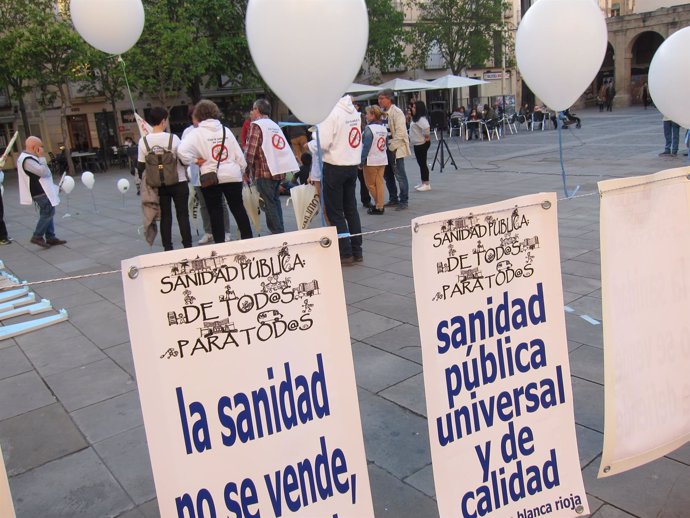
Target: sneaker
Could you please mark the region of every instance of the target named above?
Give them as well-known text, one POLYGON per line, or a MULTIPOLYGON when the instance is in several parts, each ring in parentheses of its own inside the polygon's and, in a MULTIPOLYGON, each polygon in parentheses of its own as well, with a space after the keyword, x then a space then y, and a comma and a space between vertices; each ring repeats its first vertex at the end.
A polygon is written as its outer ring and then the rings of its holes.
POLYGON ((422 184, 421 186, 417 188, 417 191, 422 192, 430 191, 431 189, 430 184, 422 184))
POLYGON ((423 184, 419 184, 415 186, 414 185, 414 189, 416 189, 416 190, 420 188, 423 184))
POLYGON ((409 209, 407 204, 400 204, 396 206, 395 210, 397 211, 401 211, 409 209))
POLYGON ((63 245, 67 243, 67 241, 66 240, 62 240, 55 237, 54 238, 50 238, 46 240, 46 243, 51 246, 56 245, 63 245))
POLYGON ((354 264, 355 259, 351 256, 347 257, 342 257, 340 261, 341 262, 341 266, 350 266, 354 264))
POLYGON ((50 246, 45 240, 42 236, 33 236, 30 240, 31 243, 35 244, 44 248, 49 248, 50 246))
POLYGON ((363 262, 363 256, 354 256, 353 259, 354 262, 363 262))
POLYGON ((372 215, 382 215, 384 214, 384 210, 383 208, 379 209, 375 208, 372 208, 367 211, 367 214, 372 215))
POLYGON ((8 239, 0 239, 0 246, 4 245, 8 245, 12 243, 12 239, 10 238, 6 238, 8 239))
POLYGON ((671 155, 670 151, 665 151, 661 153, 660 152, 658 156, 662 157, 665 156, 669 156, 671 155))
POLYGON ((213 238, 212 234, 205 234, 198 242, 199 245, 202 245, 207 244, 213 242, 213 238))
POLYGON ((677 158, 677 152, 672 152, 671 155, 671 157, 675 158, 676 156, 677 158))
POLYGON ((384 207, 390 207, 399 205, 397 200, 395 201, 391 200, 384 204, 384 207))

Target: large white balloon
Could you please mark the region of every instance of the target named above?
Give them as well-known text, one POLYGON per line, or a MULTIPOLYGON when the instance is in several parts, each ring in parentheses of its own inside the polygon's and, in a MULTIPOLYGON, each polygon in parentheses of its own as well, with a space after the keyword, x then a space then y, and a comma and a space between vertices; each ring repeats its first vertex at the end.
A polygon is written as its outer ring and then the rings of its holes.
POLYGON ((97 49, 110 54, 122 54, 131 48, 138 40, 143 30, 145 17, 144 10, 141 0, 70 0, 70 8, 72 21, 77 32, 91 45, 97 49))
POLYGON ((300 120, 309 124, 315 124, 324 120, 350 85, 361 67, 368 40, 368 16, 364 0, 250 0, 247 8, 246 23, 247 39, 253 60, 266 83, 300 120), (286 41, 290 41, 290 48, 306 49, 304 66, 295 68, 295 60, 289 58, 284 46, 286 41))
POLYGON ((81 178, 82 183, 90 190, 92 189, 95 183, 95 178, 92 172, 88 171, 86 171, 82 173, 81 178))
POLYGON ((124 178, 118 180, 117 185, 118 190, 123 194, 127 192, 129 190, 130 184, 128 180, 124 178))
POLYGON ((61 187, 63 191, 67 194, 70 194, 74 188, 75 187, 75 183, 74 179, 70 176, 65 176, 62 181, 61 183, 61 187))
POLYGON ((534 93, 551 109, 561 111, 571 106, 581 95, 597 74, 603 61, 607 46, 607 30, 603 13, 594 0, 539 0, 529 8, 519 25, 516 38, 516 55, 518 67, 523 78, 534 93), (572 28, 579 36, 574 36, 564 26, 572 28))
POLYGON ((659 47, 654 55, 650 66, 648 78, 649 91, 655 105, 663 115, 685 128, 690 128, 690 98, 688 94, 688 87, 690 83, 690 68, 687 64, 687 55, 690 48, 690 26, 674 33, 659 47))

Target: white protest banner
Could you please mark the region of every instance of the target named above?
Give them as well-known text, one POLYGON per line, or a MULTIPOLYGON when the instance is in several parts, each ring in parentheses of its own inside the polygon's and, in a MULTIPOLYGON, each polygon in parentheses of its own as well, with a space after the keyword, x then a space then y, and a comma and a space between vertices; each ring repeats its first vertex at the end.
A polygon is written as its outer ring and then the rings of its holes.
POLYGON ((128 321, 143 415, 161 516, 168 518, 261 517, 371 517, 373 512, 361 426, 336 233, 333 227, 142 256, 123 262, 123 280, 128 321))
POLYGON ((7 518, 15 518, 15 513, 8 480, 3 457, 2 451, 0 448, 0 517, 7 518))
POLYGON ((511 517, 516 518, 581 516, 589 511, 579 465, 569 368, 561 282, 555 193, 541 193, 478 207, 429 215, 413 220, 412 246, 414 277, 423 360, 427 411, 436 494, 441 518, 511 517))
POLYGON ((690 375, 690 327, 687 314, 690 303, 688 268, 690 261, 690 183, 687 178, 690 168, 684 167, 660 172, 652 175, 606 181, 598 183, 601 196, 600 223, 605 380, 605 422, 604 445, 599 476, 608 476, 634 468, 667 454, 690 440, 690 375))

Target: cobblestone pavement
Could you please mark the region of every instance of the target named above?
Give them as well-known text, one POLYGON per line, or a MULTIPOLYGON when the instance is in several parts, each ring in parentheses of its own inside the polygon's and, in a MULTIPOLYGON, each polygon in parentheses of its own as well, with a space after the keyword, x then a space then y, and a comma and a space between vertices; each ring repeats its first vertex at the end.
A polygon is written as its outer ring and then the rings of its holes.
MULTIPOLYGON (((147 518, 159 516, 149 462, 126 323, 123 293, 119 274, 35 286, 36 294, 69 311, 68 321, 0 343, 0 437, 18 518, 147 518)), ((684 158, 663 159, 656 156, 664 149, 661 116, 654 109, 630 108, 607 113, 582 110, 583 128, 564 131, 564 154, 571 190, 578 184, 583 197, 561 202, 558 208, 562 267, 568 335, 580 460, 593 515, 599 518, 690 517, 690 444, 663 458, 623 475, 596 480, 603 439, 603 373, 597 180, 650 173, 684 164, 684 158)), ((423 391, 421 355, 414 298, 409 227, 365 237, 365 262, 343 271, 364 435, 377 517, 437 517, 423 391)), ((0 248, 5 267, 21 279, 32 281, 119 269, 121 260, 151 251, 139 233, 140 209, 134 190, 121 197, 114 184, 127 172, 114 170, 97 175, 93 196, 80 183, 56 214, 57 234, 69 244, 44 250, 28 242, 37 218, 33 208, 19 206, 15 175, 6 174, 5 219, 14 243, 0 248)), ((459 170, 448 164, 441 175, 434 166, 429 193, 412 191, 409 210, 372 217, 360 210, 365 230, 405 226, 417 215, 488 203, 533 192, 558 191, 562 197, 557 132, 552 130, 529 132, 524 129, 497 142, 458 142, 457 137, 446 140, 459 170)), ((406 162, 410 185, 418 184, 419 172, 413 157, 406 162)), ((287 208, 288 230, 295 229, 294 218, 287 208)), ((428 160, 434 158, 435 142, 428 160)))

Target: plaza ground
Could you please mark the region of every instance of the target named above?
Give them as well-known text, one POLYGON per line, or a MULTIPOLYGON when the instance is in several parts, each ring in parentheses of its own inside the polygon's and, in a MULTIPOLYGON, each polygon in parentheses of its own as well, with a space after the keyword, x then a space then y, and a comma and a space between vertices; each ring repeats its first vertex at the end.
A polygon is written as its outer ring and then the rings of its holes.
MULTIPOLYGON (((120 274, 116 273, 78 280, 69 280, 33 287, 36 294, 69 311, 68 321, 0 343, 0 438, 18 518, 149 518, 159 516, 156 501, 129 342, 120 274)), ((371 217, 360 208, 364 231, 405 227, 364 237, 364 262, 343 270, 363 429, 376 517, 423 518, 437 516, 424 399, 421 356, 412 274, 410 219, 419 215, 484 204, 535 192, 556 191, 562 197, 557 131, 522 131, 496 142, 446 140, 458 167, 433 168, 430 192, 411 192, 409 210, 371 217)), ((570 190, 579 184, 579 197, 558 203, 561 262, 565 304, 574 310, 565 314, 571 367, 579 454, 591 511, 596 518, 681 518, 690 516, 690 444, 638 469, 606 479, 596 479, 603 439, 604 390, 597 180, 652 173, 685 164, 685 157, 664 160, 656 155, 664 149, 661 116, 655 109, 629 108, 601 114, 596 110, 581 110, 582 128, 564 131, 564 155, 570 190)), ((140 233, 141 212, 134 188, 123 197, 115 188, 118 178, 131 178, 125 170, 97 174, 93 195, 80 184, 56 211, 56 234, 69 243, 45 250, 29 243, 37 217, 33 207, 19 206, 16 177, 5 174, 5 220, 14 243, 0 248, 0 256, 7 269, 22 280, 35 281, 120 269, 120 260, 162 249, 158 240, 151 250, 140 233)), ((412 156, 406 162, 411 187, 419 182, 419 170, 412 156)), ((284 211, 287 230, 296 229, 291 209, 284 211)), ((434 140, 428 161, 432 162, 436 145, 434 140)))

